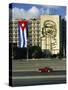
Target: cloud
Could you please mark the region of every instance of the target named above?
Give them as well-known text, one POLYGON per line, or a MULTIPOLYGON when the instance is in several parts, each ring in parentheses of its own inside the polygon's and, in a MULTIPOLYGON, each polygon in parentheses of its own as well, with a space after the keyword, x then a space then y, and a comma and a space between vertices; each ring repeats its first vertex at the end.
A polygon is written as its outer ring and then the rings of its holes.
POLYGON ((41 7, 43 8, 40 9, 40 15, 49 14, 55 14, 55 13, 59 7, 55 6, 50 6, 52 5, 48 6, 50 5, 46 6, 45 5, 41 7))
POLYGON ((13 19, 24 18, 26 17, 26 11, 24 9, 20 9, 15 7, 15 8, 12 9, 12 17, 13 19))
POLYGON ((45 12, 46 14, 50 14, 51 12, 49 8, 47 8, 45 12))
POLYGON ((40 15, 51 14, 53 9, 49 8, 45 7, 47 8, 41 8, 40 11, 40 15))
POLYGON ((52 6, 48 5, 48 6, 45 5, 40 8, 35 7, 37 6, 32 6, 30 9, 26 10, 22 8, 17 8, 17 7, 10 9, 10 17, 11 19, 11 15, 13 19, 19 19, 20 18, 27 19, 27 20, 32 18, 36 18, 40 16, 40 15, 51 14, 49 15, 53 14, 51 15, 56 14, 57 16, 57 14, 62 16, 66 16, 65 15, 64 12, 65 14, 65 9, 61 8, 63 7, 57 6, 52 6), (12 11, 12 14, 11 13, 12 11), (63 14, 64 14, 64 15, 63 15, 63 14))
POLYGON ((43 14, 41 15, 45 14, 45 9, 43 8, 40 9, 40 14, 43 14))
POLYGON ((45 13, 43 14, 56 14, 58 10, 58 9, 62 8, 60 6, 48 5, 43 5, 42 8, 43 6, 42 11, 43 12, 45 13))
POLYGON ((38 8, 34 6, 32 8, 27 11, 27 19, 33 18, 37 18, 40 14, 40 12, 38 8))
MULTIPOLYGON (((16 7, 12 9, 12 17, 13 19, 24 18, 24 19, 37 18, 40 14, 40 12, 38 8, 34 6, 28 10, 27 11, 22 8, 23 9, 17 8, 16 7)), ((10 11, 10 16, 11 14, 11 9, 10 11)))

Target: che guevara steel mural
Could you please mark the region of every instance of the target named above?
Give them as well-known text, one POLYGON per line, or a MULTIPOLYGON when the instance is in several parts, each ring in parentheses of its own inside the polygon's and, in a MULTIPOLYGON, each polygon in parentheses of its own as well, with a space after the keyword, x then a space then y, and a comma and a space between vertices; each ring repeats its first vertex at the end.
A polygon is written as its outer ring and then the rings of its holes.
POLYGON ((44 37, 48 38, 47 37, 47 36, 53 40, 49 42, 52 42, 50 43, 51 49, 56 47, 57 42, 56 37, 57 31, 56 27, 56 23, 54 21, 50 20, 46 20, 45 22, 44 20, 42 31, 43 38, 44 37))

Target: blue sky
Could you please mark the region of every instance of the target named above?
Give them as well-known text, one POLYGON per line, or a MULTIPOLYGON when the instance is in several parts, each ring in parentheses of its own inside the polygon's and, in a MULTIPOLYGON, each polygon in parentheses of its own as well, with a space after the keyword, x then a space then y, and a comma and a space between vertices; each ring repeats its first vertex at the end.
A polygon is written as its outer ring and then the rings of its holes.
POLYGON ((27 19, 34 18, 36 18, 40 16, 41 15, 49 14, 52 15, 60 15, 63 19, 66 15, 66 7, 64 6, 57 6, 47 5, 43 5, 31 4, 27 4, 17 3, 13 3, 12 5, 12 9, 11 8, 11 4, 10 7, 10 14, 11 12, 12 11, 13 18, 16 19, 19 17, 27 19))

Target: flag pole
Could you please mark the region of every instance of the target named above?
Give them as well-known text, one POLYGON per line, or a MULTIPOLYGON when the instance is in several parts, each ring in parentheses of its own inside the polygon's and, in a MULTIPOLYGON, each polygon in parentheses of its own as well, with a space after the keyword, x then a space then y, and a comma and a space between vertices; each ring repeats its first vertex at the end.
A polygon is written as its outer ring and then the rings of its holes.
POLYGON ((27 62, 29 57, 28 56, 28 25, 27 28, 27 62))
POLYGON ((28 60, 28 38, 27 40, 27 62, 28 60))

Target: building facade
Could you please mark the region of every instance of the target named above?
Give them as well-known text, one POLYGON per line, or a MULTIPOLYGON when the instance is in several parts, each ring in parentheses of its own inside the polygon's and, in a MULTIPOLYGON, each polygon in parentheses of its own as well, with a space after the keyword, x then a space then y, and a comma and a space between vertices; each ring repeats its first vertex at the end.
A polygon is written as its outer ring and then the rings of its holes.
MULTIPOLYGON (((53 54, 58 54, 60 51, 60 17, 57 15, 43 15, 41 16, 37 19, 32 19, 28 21, 28 47, 34 46, 38 46, 41 47, 42 51, 47 50, 48 50, 53 54)), ((9 23, 9 43, 12 43, 14 47, 19 47, 19 43, 18 30, 18 20, 10 20, 9 23)))
POLYGON ((17 20, 10 20, 9 23, 9 43, 10 43, 15 47, 17 47, 19 42, 18 37, 18 25, 17 20))
POLYGON ((29 20, 28 25, 28 39, 29 43, 28 41, 29 46, 40 46, 40 19, 31 19, 33 20, 29 20))
POLYGON ((41 47, 44 52, 44 50, 48 50, 53 54, 58 54, 60 51, 60 17, 57 15, 43 15, 40 17, 41 31, 41 47))
MULTIPOLYGON (((40 19, 32 19, 28 21, 28 41, 27 39, 28 43, 28 47, 33 46, 40 46, 40 19)), ((9 43, 14 43, 12 44, 16 46, 14 47, 18 47, 19 46, 19 42, 18 31, 18 20, 13 20, 9 21, 9 43)))

